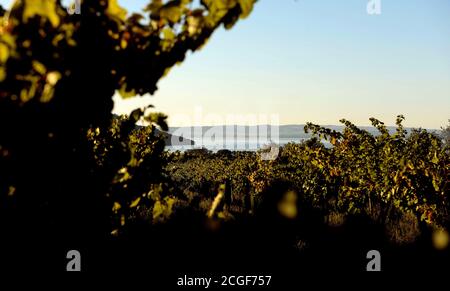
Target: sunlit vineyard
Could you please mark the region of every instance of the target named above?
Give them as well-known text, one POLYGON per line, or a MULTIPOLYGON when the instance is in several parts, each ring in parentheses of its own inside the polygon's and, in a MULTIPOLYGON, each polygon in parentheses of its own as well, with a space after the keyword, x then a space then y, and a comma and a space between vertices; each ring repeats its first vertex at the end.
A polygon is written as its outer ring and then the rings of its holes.
POLYGON ((420 234, 420 227, 444 230, 449 221, 449 198, 448 181, 450 166, 449 148, 443 136, 419 128, 407 134, 402 125, 403 116, 398 116, 396 133, 390 133, 381 121, 370 119, 379 134, 373 135, 345 120, 340 121, 346 126, 341 133, 313 124, 307 124, 304 131, 313 133, 313 138, 301 143, 291 143, 281 148, 275 160, 261 160, 262 150, 255 152, 245 152, 222 150, 215 153, 202 149, 179 152, 164 151, 164 142, 153 126, 136 129, 132 118, 122 117, 114 121, 110 129, 104 134, 92 132, 93 148, 99 167, 119 169, 109 194, 114 200, 112 215, 117 227, 112 230, 113 235, 119 235, 121 229, 126 229, 128 223, 146 221, 149 225, 166 221, 180 209, 188 208, 206 215, 219 192, 220 187, 224 187, 224 196, 215 215, 220 221, 236 220, 258 215, 258 209, 262 202, 264 192, 274 184, 283 182, 295 197, 287 207, 297 208, 307 206, 320 211, 324 223, 331 225, 345 223, 346 217, 354 215, 364 215, 385 227, 386 234, 393 243, 413 242, 420 234), (132 156, 119 162, 120 152, 129 152, 132 156), (325 147, 323 140, 329 141, 333 147, 325 147), (118 165, 104 164, 116 160, 118 165))
MULTIPOLYGON (((324 216, 324 223, 330 217, 340 217, 344 224, 346 215, 365 214, 378 223, 395 224, 402 219, 408 219, 434 227, 442 227, 448 223, 449 196, 448 181, 450 162, 448 151, 440 136, 418 129, 407 135, 402 126, 403 117, 399 116, 397 122, 397 132, 390 134, 382 122, 372 118, 372 123, 381 133, 375 136, 359 129, 347 120, 342 121, 346 126, 342 133, 308 123, 304 130, 313 132, 316 137, 303 143, 291 143, 282 148, 278 157, 272 161, 260 160, 260 153, 219 151, 218 154, 200 150, 183 153, 178 152, 169 154, 169 162, 165 168, 171 178, 177 198, 191 202, 190 207, 207 208, 214 197, 219 185, 226 184, 230 189, 230 199, 225 210, 234 216, 249 214, 254 212, 262 192, 274 182, 285 181, 296 194, 299 202, 321 210, 324 216), (333 146, 329 149, 321 143, 321 139, 328 140, 333 146)), ((392 237, 399 243, 409 240, 400 236, 392 237)))
MULTIPOLYGON (((280 148, 278 156, 273 160, 261 159, 264 149, 256 152, 222 150, 215 153, 204 149, 171 152, 164 149, 160 135, 153 126, 137 129, 132 126, 121 135, 117 135, 111 139, 98 139, 102 134, 94 134, 92 138, 99 165, 108 155, 103 148, 107 147, 119 149, 118 143, 126 146, 132 154, 130 161, 125 160, 114 183, 114 204, 111 215, 114 226, 111 234, 116 237, 126 236, 136 232, 140 233, 146 229, 179 223, 189 221, 201 228, 205 221, 215 221, 218 232, 229 225, 241 224, 245 225, 252 221, 259 221, 251 233, 257 232, 249 241, 268 239, 257 230, 264 225, 264 233, 279 233, 270 228, 277 226, 284 229, 279 238, 283 243, 279 247, 296 249, 297 255, 317 258, 318 252, 326 257, 325 247, 335 249, 325 242, 336 236, 346 244, 345 249, 363 249, 373 244, 392 250, 414 246, 427 255, 429 251, 424 242, 435 250, 445 249, 448 245, 449 201, 448 181, 450 166, 449 148, 445 140, 445 129, 441 134, 420 129, 416 129, 407 133, 402 124, 404 117, 398 115, 396 131, 391 134, 381 120, 371 119, 372 124, 380 132, 374 135, 357 127, 347 120, 340 121, 346 126, 341 133, 313 124, 307 124, 304 131, 313 133, 312 139, 299 143, 291 143, 280 148), (323 140, 332 143, 331 147, 324 146, 323 140), (158 167, 157 173, 150 171, 158 167), (297 227, 286 227, 292 223, 297 227)), ((106 134, 120 132, 129 121, 127 117, 120 117, 106 134)), ((249 246, 230 246, 230 251, 236 248, 244 250, 249 246)), ((270 241, 278 239, 271 236, 270 241)))
POLYGON ((345 263, 358 270, 365 266, 358 261, 371 248, 383 249, 393 258, 388 266, 429 266, 433 260, 444 261, 449 255, 450 196, 449 185, 450 163, 449 127, 438 133, 419 129, 407 133, 402 124, 404 116, 397 116, 396 132, 389 132, 382 121, 369 119, 379 134, 372 134, 345 120, 341 121, 345 127, 341 133, 309 122, 304 129, 314 138, 280 147, 277 158, 270 160, 262 158, 264 151, 221 151, 214 153, 204 149, 172 152, 167 150, 165 140, 169 129, 168 116, 158 112, 150 105, 122 116, 112 115, 114 93, 126 98, 155 94, 159 80, 190 54, 204 48, 215 30, 228 29, 251 14, 256 0, 150 1, 142 13, 129 13, 115 0, 83 0, 80 14, 72 14, 57 0, 16 0, 7 11, 0 6, 0 225, 5 242, 4 252, 9 269, 20 269, 29 263, 31 244, 34 251, 33 260, 57 271, 68 250, 79 249, 88 254, 91 270, 138 268, 139 263, 165 271, 174 267, 222 267, 228 263, 236 267, 251 265, 289 268, 288 263, 306 268, 322 268, 324 261, 331 260, 335 269, 345 263), (427 264, 409 264, 398 257, 419 254, 427 264))

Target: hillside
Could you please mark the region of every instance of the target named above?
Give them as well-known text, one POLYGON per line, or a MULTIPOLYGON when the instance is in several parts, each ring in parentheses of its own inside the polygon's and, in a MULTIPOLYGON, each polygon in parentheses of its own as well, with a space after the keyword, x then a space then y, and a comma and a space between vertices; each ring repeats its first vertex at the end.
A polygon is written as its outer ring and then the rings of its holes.
MULTIPOLYGON (((267 132, 268 137, 276 135, 276 127, 267 125, 244 126, 240 125, 228 126, 222 125, 224 126, 205 126, 183 127, 169 127, 169 133, 180 135, 186 137, 198 138, 208 133, 210 134, 214 133, 217 136, 241 138, 246 137, 253 137, 258 136, 258 130, 263 130, 263 134, 267 132)), ((299 124, 297 125, 282 125, 278 127, 279 138, 305 139, 311 137, 311 134, 304 132, 305 124, 299 124)), ((375 136, 379 134, 378 130, 371 126, 359 126, 359 128, 367 131, 371 134, 375 136)), ((326 127, 339 132, 342 132, 345 127, 340 125, 326 125, 326 127)), ((395 133, 396 127, 394 126, 386 126, 390 133, 395 133)), ((413 128, 405 128, 408 134, 411 132, 413 128)), ((429 132, 437 132, 440 130, 432 129, 428 129, 429 132)))

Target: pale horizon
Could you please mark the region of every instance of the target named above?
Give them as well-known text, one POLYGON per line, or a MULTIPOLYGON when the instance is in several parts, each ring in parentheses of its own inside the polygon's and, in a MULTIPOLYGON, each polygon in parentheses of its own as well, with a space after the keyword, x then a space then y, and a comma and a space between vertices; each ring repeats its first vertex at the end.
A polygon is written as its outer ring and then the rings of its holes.
MULTIPOLYGON (((168 115, 169 126, 173 127, 194 125, 177 120, 176 116, 187 116, 193 121, 195 107, 200 105, 205 113, 224 117, 229 114, 244 114, 279 115, 279 124, 302 124, 309 122, 326 125, 339 125, 339 120, 345 118, 360 126, 370 126, 369 118, 374 117, 390 125, 395 125, 396 115, 405 115, 404 127, 437 129, 447 125, 450 118, 450 16, 450 0, 381 0, 382 6, 381 15, 369 15, 366 11, 368 0, 328 1, 306 0, 259 0, 248 19, 240 21, 231 30, 219 29, 201 51, 188 55, 182 64, 173 68, 158 84, 158 89, 154 95, 123 100, 116 95, 113 114, 129 114, 133 109, 151 104, 155 106, 154 110, 168 115)), ((148 0, 119 1, 129 12, 138 11, 147 4, 148 0)), ((0 0, 3 7, 9 7, 10 0, 0 0)))
MULTIPOLYGON (((339 120, 345 118, 360 126, 370 126, 369 118, 374 117, 390 125, 395 125, 396 115, 405 115, 404 127, 437 129, 448 124, 450 117, 450 17, 450 1, 440 0, 428 1, 382 0, 382 15, 367 15, 367 0, 356 0, 333 2, 327 1, 259 0, 249 18, 239 22, 231 31, 220 29, 202 50, 194 54, 189 54, 184 63, 172 69, 170 73, 158 83, 159 90, 152 96, 125 100, 115 97, 115 113, 128 113, 135 108, 153 103, 155 110, 169 115, 169 126, 175 127, 196 125, 175 121, 174 117, 188 115, 193 121, 195 106, 201 106, 204 112, 224 117, 229 114, 279 114, 279 124, 302 124, 309 122, 325 125, 340 125, 339 120)), ((129 4, 121 3, 133 11, 143 6, 146 1, 140 0, 129 4)))

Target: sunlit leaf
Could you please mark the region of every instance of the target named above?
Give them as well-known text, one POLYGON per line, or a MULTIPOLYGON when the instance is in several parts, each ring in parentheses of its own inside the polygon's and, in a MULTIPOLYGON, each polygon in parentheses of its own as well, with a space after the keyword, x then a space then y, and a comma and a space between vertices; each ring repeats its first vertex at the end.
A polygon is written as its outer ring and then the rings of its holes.
POLYGON ((120 6, 118 2, 118 0, 108 0, 108 7, 106 11, 107 14, 113 18, 121 21, 125 21, 126 19, 127 14, 127 10, 120 6))
POLYGON ((119 90, 118 91, 121 97, 125 99, 129 98, 134 97, 137 95, 136 91, 133 89, 128 91, 127 84, 123 84, 119 90))
POLYGON ((176 36, 172 29, 168 27, 167 27, 163 29, 162 34, 163 34, 162 47, 163 51, 167 51, 171 49, 173 46, 174 45, 176 36))
POLYGON ((206 18, 207 21, 210 26, 215 26, 227 13, 227 12, 237 4, 236 0, 203 0, 203 3, 208 7, 209 13, 206 18))
POLYGON ((32 64, 34 70, 41 75, 44 75, 46 72, 47 71, 45 65, 37 61, 33 61, 32 64))
POLYGON ((145 11, 151 12, 155 12, 159 10, 162 6, 163 5, 163 1, 161 0, 152 0, 150 4, 148 4, 144 10, 145 11))
POLYGON ((61 78, 61 74, 56 71, 52 71, 54 72, 49 72, 47 75, 46 83, 40 99, 41 102, 46 103, 52 100, 54 94, 54 90, 55 86, 57 83, 61 78))
POLYGON ((167 40, 171 41, 174 40, 175 36, 176 36, 172 29, 168 27, 164 28, 162 32, 163 34, 164 39, 167 40))
POLYGON ((112 211, 115 212, 119 211, 121 208, 121 207, 120 203, 116 202, 114 202, 113 206, 112 211))
POLYGON ((162 130, 166 131, 168 130, 167 117, 168 119, 167 115, 160 113, 151 113, 144 117, 144 119, 148 122, 150 122, 155 124, 159 126, 162 130))
POLYGON ((138 206, 140 202, 141 198, 142 197, 139 197, 133 201, 130 205, 130 208, 133 208, 138 206))
POLYGON ((251 12, 253 8, 254 2, 256 1, 252 0, 238 0, 239 3, 242 11, 241 18, 246 18, 251 12))
POLYGON ((0 63, 5 63, 9 56, 9 49, 7 45, 1 42, 0 43, 0 63))
POLYGON ((160 14, 161 19, 164 19, 173 24, 179 22, 183 14, 184 10, 182 6, 175 4, 169 4, 160 8, 159 12, 160 14))
POLYGON ((194 35, 201 32, 203 17, 195 16, 189 16, 187 19, 187 30, 190 36, 194 35))
POLYGON ((431 161, 432 163, 437 164, 439 163, 439 158, 437 156, 437 152, 435 152, 432 160, 431 161))
POLYGON ((56 4, 56 0, 24 0, 23 21, 26 23, 31 18, 35 16, 39 16, 49 20, 53 27, 57 27, 60 23, 60 19, 56 11, 57 7, 56 4))

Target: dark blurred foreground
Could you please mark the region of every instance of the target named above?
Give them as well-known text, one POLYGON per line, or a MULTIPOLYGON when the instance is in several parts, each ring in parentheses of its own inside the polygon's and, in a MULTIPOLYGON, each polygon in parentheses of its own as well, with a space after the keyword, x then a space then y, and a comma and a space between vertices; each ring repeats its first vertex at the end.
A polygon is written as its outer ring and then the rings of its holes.
POLYGON ((198 276, 245 275, 273 275, 273 286, 296 285, 311 275, 326 278, 338 274, 345 275, 343 280, 365 275, 368 260, 365 256, 369 250, 378 250, 381 254, 381 271, 398 274, 420 274, 423 278, 448 273, 450 259, 448 246, 445 250, 437 250, 433 244, 433 232, 421 224, 421 234, 412 244, 396 245, 388 241, 384 227, 363 216, 348 217, 343 224, 332 226, 324 223, 322 213, 298 205, 298 215, 294 220, 283 217, 274 207, 276 199, 280 199, 286 185, 280 183, 264 192, 264 199, 255 215, 227 222, 206 218, 205 214, 189 210, 179 211, 168 223, 152 226, 135 224, 120 238, 105 238, 98 236, 92 227, 77 236, 65 230, 63 225, 55 225, 42 229, 17 229, 2 238, 1 267, 8 272, 27 273, 62 273, 66 271, 66 255, 68 250, 75 249, 81 252, 81 271, 85 274, 116 274, 121 278, 143 274, 148 286, 158 285, 176 287, 177 278, 186 275, 198 276))

